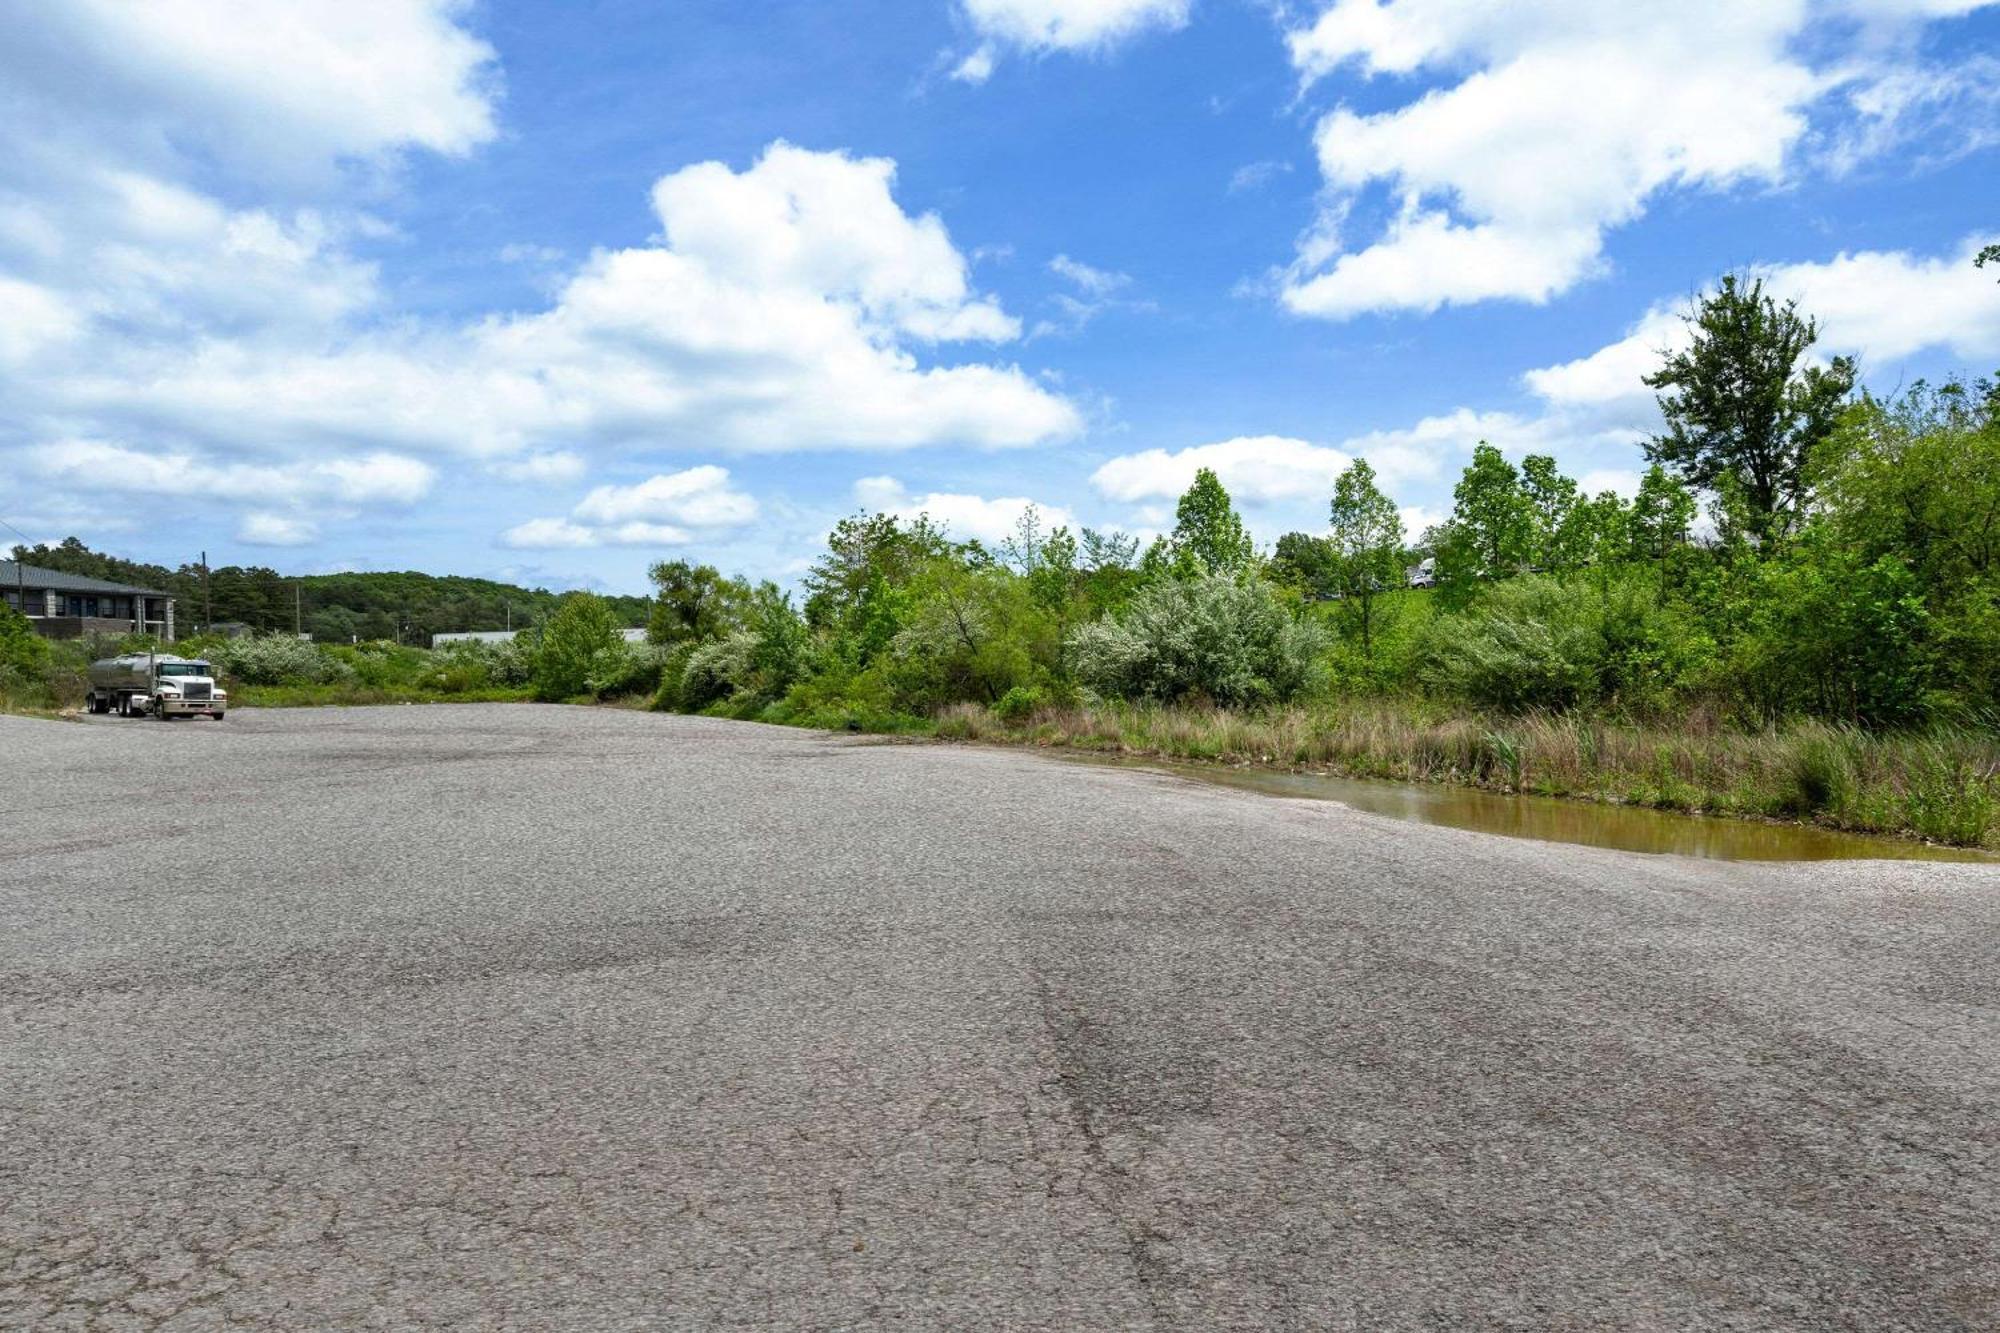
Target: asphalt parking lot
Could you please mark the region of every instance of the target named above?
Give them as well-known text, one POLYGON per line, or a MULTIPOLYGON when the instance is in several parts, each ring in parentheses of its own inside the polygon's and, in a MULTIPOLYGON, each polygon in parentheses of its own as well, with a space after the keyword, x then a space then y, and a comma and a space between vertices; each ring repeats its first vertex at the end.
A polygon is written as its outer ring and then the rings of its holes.
POLYGON ((859 1329, 1994 1329, 2000 1311, 2000 868, 1887 862, 1742 865, 1514 841, 1011 751, 903 744, 619 711, 499 705, 239 713, 220 723, 0 718, 0 1326, 42 1329, 859 1329))

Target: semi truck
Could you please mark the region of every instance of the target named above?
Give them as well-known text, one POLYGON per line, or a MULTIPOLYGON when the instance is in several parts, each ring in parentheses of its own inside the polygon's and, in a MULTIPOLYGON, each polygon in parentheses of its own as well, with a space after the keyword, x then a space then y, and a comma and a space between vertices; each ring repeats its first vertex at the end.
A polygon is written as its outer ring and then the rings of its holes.
POLYGON ((87 712, 136 716, 148 715, 162 719, 199 715, 222 719, 227 708, 227 693, 217 685, 210 662, 157 653, 133 653, 94 662, 88 670, 87 712))

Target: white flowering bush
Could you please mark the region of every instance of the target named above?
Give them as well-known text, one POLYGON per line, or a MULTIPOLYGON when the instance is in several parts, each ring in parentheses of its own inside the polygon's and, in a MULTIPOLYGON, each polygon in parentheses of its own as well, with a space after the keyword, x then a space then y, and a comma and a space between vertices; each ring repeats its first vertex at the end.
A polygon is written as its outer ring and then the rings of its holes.
POLYGON ((1219 573, 1186 579, 1161 579, 1140 590, 1121 613, 1087 624, 1072 635, 1069 642, 1070 663, 1078 679, 1107 697, 1168 702, 1201 697, 1230 708, 1285 701, 1306 690, 1315 681, 1328 640, 1317 623, 1295 620, 1268 585, 1219 573))
POLYGON ((251 636, 226 640, 207 657, 233 680, 255 685, 301 684, 324 684, 347 679, 354 674, 352 668, 324 652, 313 643, 282 634, 251 636))
POLYGON ((680 680, 679 705, 693 712, 719 700, 729 698, 752 685, 761 637, 754 631, 744 630, 701 645, 687 658, 680 680))

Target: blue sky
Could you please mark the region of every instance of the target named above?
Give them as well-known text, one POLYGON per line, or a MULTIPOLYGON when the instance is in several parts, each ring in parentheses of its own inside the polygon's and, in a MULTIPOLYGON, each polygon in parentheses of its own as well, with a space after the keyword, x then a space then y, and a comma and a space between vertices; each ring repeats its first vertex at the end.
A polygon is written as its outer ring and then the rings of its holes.
POLYGON ((2000 285, 1969 256, 2000 233, 2000 7, 1963 0, 1689 0, 1674 7, 1441 0, 1282 5, 1223 0, 853 0, 849 4, 290 0, 217 7, 198 0, 0 0, 0 517, 39 540, 70 535, 144 559, 261 562, 289 570, 408 567, 636 592, 651 561, 676 555, 793 580, 834 520, 861 507, 930 512, 963 536, 995 536, 1029 499, 1060 519, 1150 535, 1197 465, 1218 469, 1262 541, 1322 523, 1333 476, 1355 455, 1377 465, 1417 530, 1448 508, 1451 484, 1477 440, 1554 453, 1592 488, 1631 486, 1655 411, 1638 377, 1676 337, 1675 311, 1725 269, 1752 268, 1823 319, 1826 351, 1857 353, 1874 387, 2000 366, 2000 285))

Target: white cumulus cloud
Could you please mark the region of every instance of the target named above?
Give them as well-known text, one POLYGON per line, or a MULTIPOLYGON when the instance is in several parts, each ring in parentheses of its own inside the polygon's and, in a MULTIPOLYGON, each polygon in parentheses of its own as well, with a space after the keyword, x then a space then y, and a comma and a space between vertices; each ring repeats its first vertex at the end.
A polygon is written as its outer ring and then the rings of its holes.
POLYGON ((1314 137, 1328 198, 1281 287, 1283 303, 1296 313, 1330 318, 1498 299, 1544 302, 1602 269, 1606 232, 1637 217, 1664 191, 1788 184, 1818 119, 1826 120, 1829 161, 1883 149, 1908 137, 1896 124, 1921 118, 1929 138, 1965 147, 1990 139, 1992 95, 1976 93, 1977 70, 1911 79, 1911 32, 1925 19, 1978 6, 1861 0, 1689 0, 1668 6, 1555 0, 1530 5, 1484 0, 1337 0, 1288 38, 1292 60, 1308 84, 1347 66, 1367 77, 1427 76, 1447 80, 1378 111, 1338 106, 1321 118, 1314 137), (1348 233, 1379 199, 1387 218, 1378 235, 1352 245, 1348 233))
POLYGON ((222 6, 203 0, 65 0, 60 4, 24 6, 0 44, 0 85, 22 95, 9 101, 10 114, 62 146, 85 140, 135 156, 166 158, 180 145, 197 144, 232 165, 261 172, 368 157, 409 146, 460 154, 494 137, 494 51, 462 25, 468 7, 460 0, 241 0, 222 6))
POLYGON ((239 525, 236 536, 239 541, 249 545, 287 547, 309 545, 318 538, 318 527, 312 522, 302 518, 276 513, 258 511, 246 514, 239 525))
POLYGON ((1029 51, 1090 50, 1114 43, 1150 28, 1177 28, 1187 23, 1191 0, 961 0, 968 21, 983 37, 1029 51))
POLYGON ((1102 51, 1149 29, 1173 30, 1187 24, 1191 0, 960 0, 965 21, 982 40, 980 45, 958 62, 952 71, 953 78, 973 84, 984 83, 992 74, 1001 47, 1033 54, 1102 51))
POLYGON ((574 511, 577 517, 596 522, 662 521, 701 527, 738 525, 753 520, 759 512, 754 498, 730 487, 728 470, 711 464, 674 473, 657 475, 630 486, 600 486, 587 494, 574 511))
POLYGON ((1256 504, 1331 493, 1335 478, 1353 461, 1350 454, 1287 436, 1244 437, 1172 451, 1156 448, 1111 458, 1094 471, 1090 482, 1105 497, 1124 502, 1176 498, 1188 489, 1200 468, 1211 469, 1235 499, 1256 504))
POLYGON ((535 518, 512 527, 501 535, 502 544, 512 549, 544 549, 583 548, 599 545, 600 539, 596 530, 559 518, 535 518))
POLYGON ((1034 504, 1044 531, 1063 525, 1077 530, 1077 519, 1068 509, 1018 496, 990 498, 972 494, 941 492, 912 495, 896 477, 878 476, 859 479, 853 488, 856 501, 865 508, 907 519, 926 516, 955 539, 976 539, 991 548, 1013 535, 1024 511, 1034 504))
MULTIPOLYGON (((1943 350, 1962 361, 1980 365, 2000 356, 2000 285, 1987 280, 1974 268, 1974 257, 1994 236, 1972 235, 1946 254, 1922 255, 1904 251, 1841 252, 1831 259, 1759 265, 1748 270, 1776 300, 1796 299, 1802 312, 1818 321, 1820 336, 1814 354, 1857 356, 1864 376, 1894 371, 1895 363, 1921 352, 1943 350)), ((1621 419, 1635 431, 1651 431, 1659 425, 1653 395, 1642 379, 1659 369, 1666 354, 1686 346, 1685 299, 1655 303, 1623 336, 1580 358, 1526 372, 1523 383, 1554 409, 1607 421, 1621 419)))
POLYGON ((523 549, 617 545, 640 546, 682 545, 696 540, 697 535, 749 524, 759 515, 755 498, 732 487, 728 470, 715 465, 704 465, 669 474, 659 474, 628 486, 606 485, 593 488, 574 508, 568 518, 539 518, 517 525, 501 535, 504 545, 523 549))
POLYGON ((65 440, 34 447, 27 451, 32 466, 44 477, 72 482, 92 490, 175 497, 210 497, 255 502, 337 502, 347 504, 412 504, 426 496, 435 481, 435 471, 421 460, 380 452, 355 457, 277 464, 230 462, 190 451, 137 448, 91 440, 65 440))

